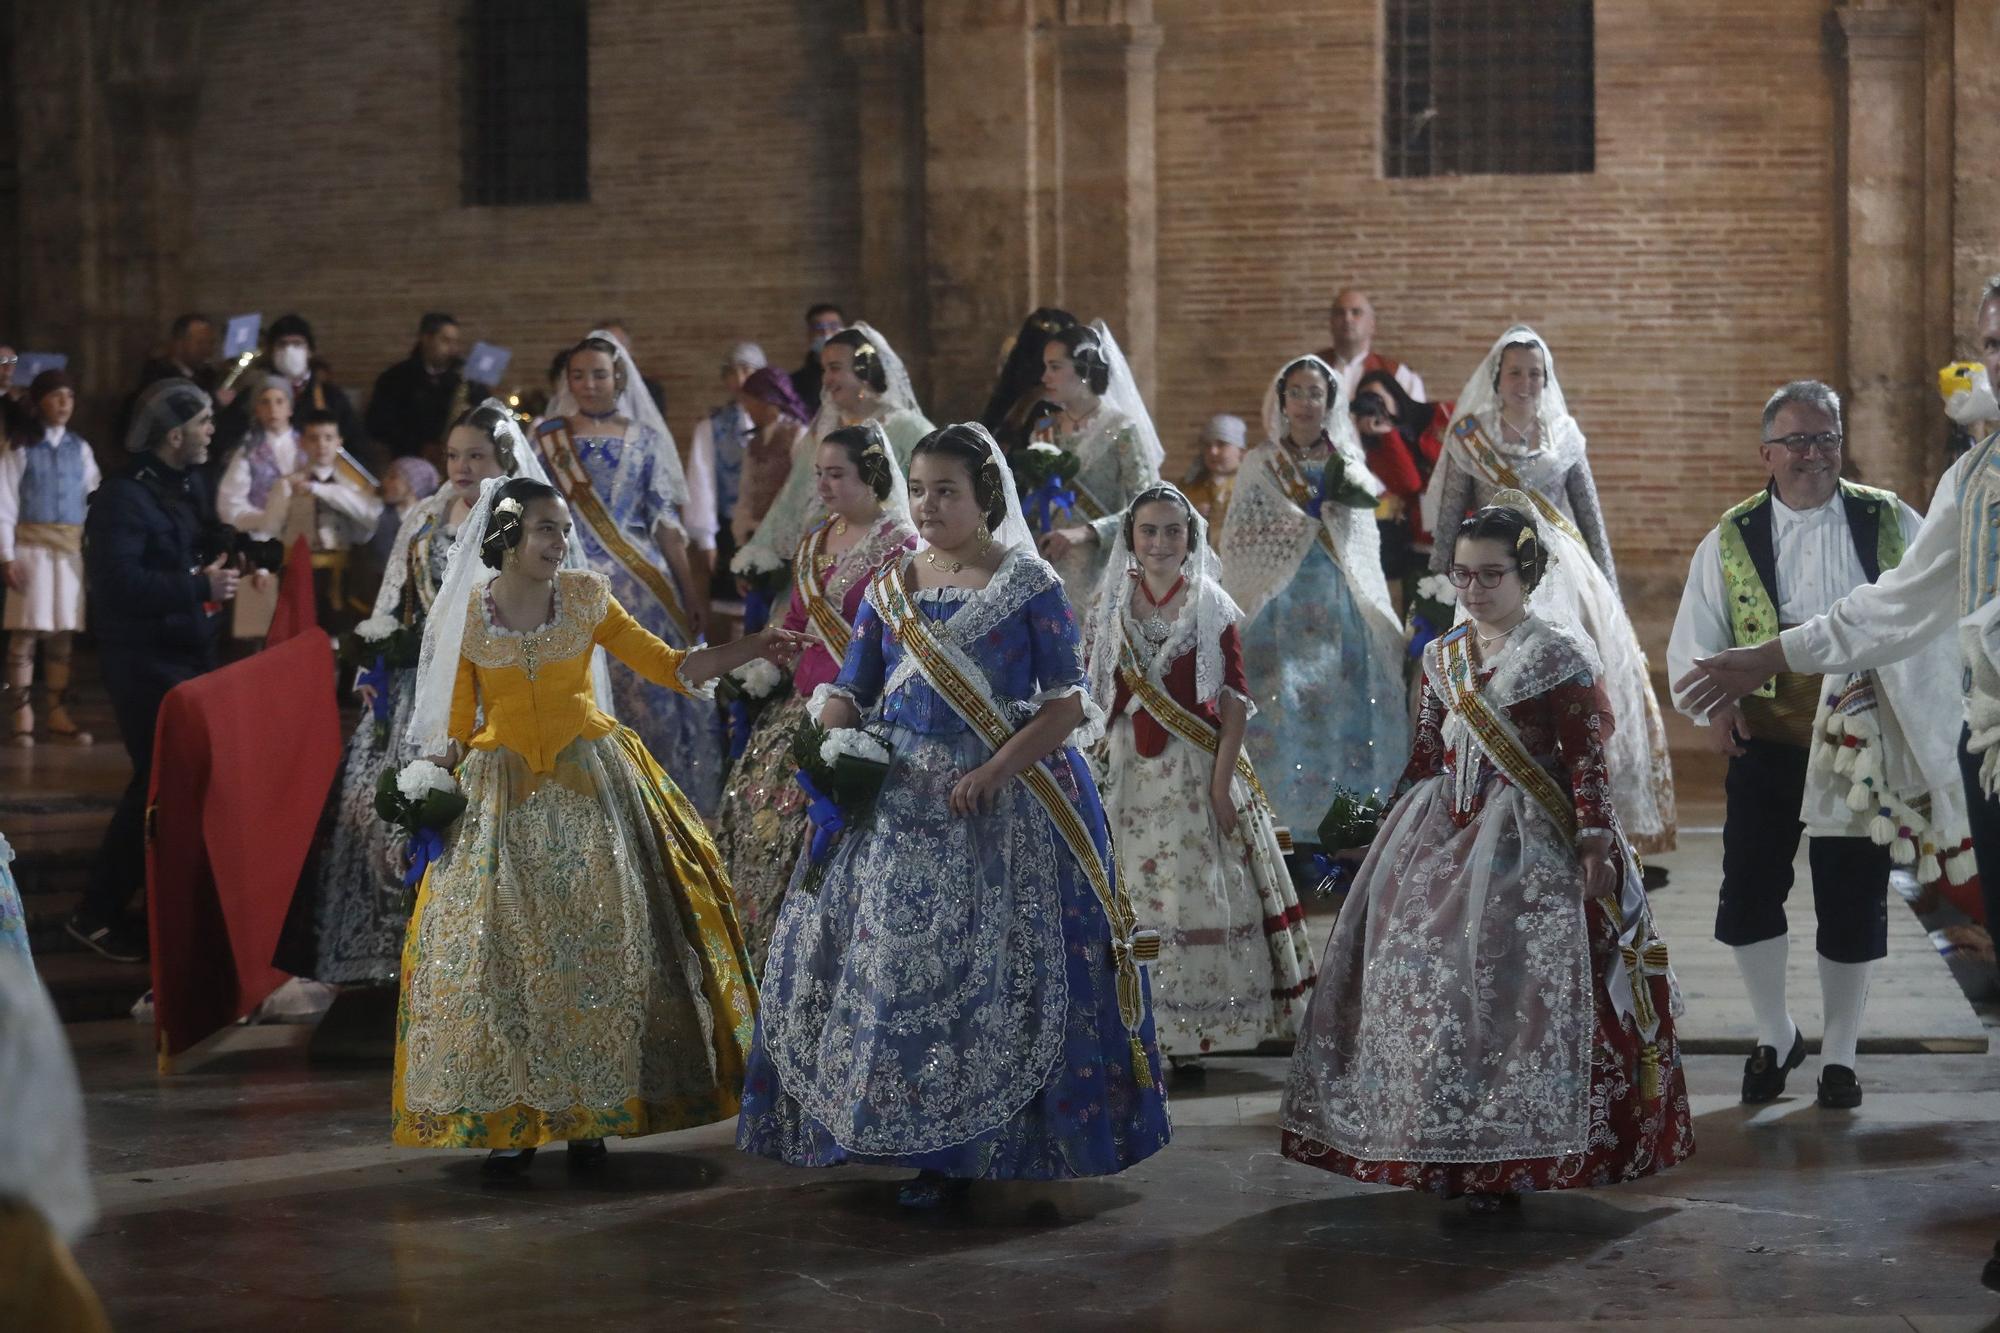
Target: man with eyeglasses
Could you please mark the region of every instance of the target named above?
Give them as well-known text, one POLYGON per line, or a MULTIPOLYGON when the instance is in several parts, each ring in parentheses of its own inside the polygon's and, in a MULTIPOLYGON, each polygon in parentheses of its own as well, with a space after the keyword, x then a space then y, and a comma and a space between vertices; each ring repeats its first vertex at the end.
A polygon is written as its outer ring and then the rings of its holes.
MULTIPOLYGON (((1739 701, 1702 708, 1681 697, 1676 706, 1704 727, 1711 747, 1728 758, 1722 876, 1714 937, 1731 949, 1749 995, 1757 1036, 1743 1075, 1741 1097, 1747 1105, 1775 1100, 1805 1056, 1805 1038, 1788 1012, 1785 993, 1788 948, 1786 908, 1799 838, 1808 835, 1824 1022, 1818 1101, 1823 1108, 1852 1109, 1862 1101, 1854 1066, 1870 969, 1886 952, 1890 849, 1870 836, 1872 817, 1884 806, 1929 795, 1907 745, 1921 701, 1922 681, 1899 669, 1853 676, 1790 669, 1781 661, 1739 701), (1815 741, 1826 733, 1818 711, 1828 697, 1843 700, 1834 713, 1856 744, 1842 764, 1809 762, 1815 741), (1849 808, 1849 790, 1870 773, 1881 788, 1861 813, 1849 808), (1864 734, 1870 742, 1860 768, 1849 772, 1864 734)), ((1775 641, 1781 631, 1821 614, 1842 597, 1897 567, 1921 524, 1919 516, 1893 494, 1842 480, 1842 423, 1839 397, 1828 385, 1807 379, 1780 387, 1764 407, 1759 452, 1770 479, 1763 490, 1729 510, 1694 555, 1668 649, 1670 675, 1685 675, 1699 659, 1775 641)), ((1894 817, 1898 830, 1927 823, 1905 807, 1894 817)))

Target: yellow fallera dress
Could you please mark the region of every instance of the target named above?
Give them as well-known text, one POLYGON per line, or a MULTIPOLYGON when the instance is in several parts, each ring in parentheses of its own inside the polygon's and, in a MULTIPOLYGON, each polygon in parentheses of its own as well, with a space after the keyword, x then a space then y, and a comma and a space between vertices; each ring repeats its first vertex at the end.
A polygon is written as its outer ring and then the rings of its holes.
POLYGON ((755 1016, 755 993, 725 871, 696 811, 631 731, 595 707, 587 668, 596 645, 650 681, 692 694, 678 673, 685 655, 648 632, 620 606, 596 572, 559 573, 551 621, 526 634, 500 627, 483 588, 472 593, 452 709, 451 734, 470 750, 456 774, 469 804, 423 879, 405 943, 393 1097, 395 1143, 417 1147, 528 1148, 556 1140, 649 1134, 709 1123, 736 1115, 755 1016))

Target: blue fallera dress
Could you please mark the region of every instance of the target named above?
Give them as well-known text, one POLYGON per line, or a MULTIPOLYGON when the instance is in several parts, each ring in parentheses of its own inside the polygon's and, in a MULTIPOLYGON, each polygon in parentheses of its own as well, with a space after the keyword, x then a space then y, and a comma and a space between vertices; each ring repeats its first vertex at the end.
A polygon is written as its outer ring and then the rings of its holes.
MULTIPOLYGON (((1244 741, 1281 824, 1287 825, 1298 843, 1315 844, 1317 828, 1331 802, 1335 783, 1364 794, 1376 790, 1386 803, 1399 778, 1411 744, 1406 685, 1373 643, 1352 583, 1320 543, 1309 546, 1293 578, 1241 629, 1245 671, 1257 704, 1244 741)), ((1315 493, 1323 486, 1324 462, 1301 463, 1300 468, 1315 493)))
MULTIPOLYGON (((949 813, 949 791, 993 753, 926 681, 884 620, 870 590, 838 681, 823 689, 853 698, 894 753, 874 813, 833 848, 817 886, 796 875, 774 928, 738 1132, 740 1149, 796 1165, 887 1164, 929 1169, 959 1178, 1064 1178, 1117 1173, 1165 1147, 1170 1131, 1149 1002, 1138 1035, 1149 1069, 1140 1076, 1117 1000, 1110 922, 1078 861, 1024 782, 1009 782, 991 811, 960 818, 949 813)), ((983 590, 941 589, 913 593, 914 609, 980 670, 990 695, 1017 728, 1046 701, 1085 691, 1078 622, 1051 567, 1016 547, 983 590)), ((1111 845, 1095 785, 1079 752, 1067 744, 1044 761, 1108 865, 1111 845)))
MULTIPOLYGON (((713 815, 719 802, 725 762, 720 716, 713 703, 651 684, 615 660, 610 665, 612 703, 617 719, 639 734, 647 749, 703 815, 713 815)), ((655 431, 634 421, 621 436, 592 431, 572 437, 575 450, 605 508, 632 545, 677 589, 673 572, 654 545, 653 529, 661 519, 678 524, 678 511, 666 489, 666 471, 655 465, 662 451, 673 447, 655 431)), ((612 596, 647 630, 677 649, 694 647, 652 590, 608 550, 601 534, 580 513, 573 515, 589 568, 609 577, 612 596)), ((555 467, 538 438, 545 466, 555 467)), ((688 603, 687 589, 678 589, 684 608, 688 603)))

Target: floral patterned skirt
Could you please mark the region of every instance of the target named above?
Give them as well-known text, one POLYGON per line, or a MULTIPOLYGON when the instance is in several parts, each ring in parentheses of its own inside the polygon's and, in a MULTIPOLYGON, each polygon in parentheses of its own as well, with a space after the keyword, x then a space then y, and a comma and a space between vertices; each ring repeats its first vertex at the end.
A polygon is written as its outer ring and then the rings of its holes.
POLYGON ((1218 828, 1208 797, 1213 756, 1174 736, 1157 757, 1138 754, 1130 718, 1120 717, 1111 726, 1105 800, 1120 875, 1140 925, 1162 931, 1163 954, 1149 970, 1159 1045, 1168 1056, 1197 1056, 1212 1050, 1246 1050, 1266 1040, 1292 1040, 1315 974, 1302 907, 1282 859, 1271 814, 1238 777, 1234 782, 1238 823, 1228 836, 1218 828))
POLYGON ((720 801, 716 842, 734 888, 736 911, 755 970, 761 974, 781 904, 809 830, 804 795, 793 778, 790 748, 794 731, 806 714, 806 699, 795 695, 763 709, 742 752, 732 768, 720 801))
POLYGON ((1451 815, 1447 777, 1420 782, 1391 810, 1341 912, 1302 1031, 1280 1114, 1286 1157, 1359 1179, 1445 1195, 1578 1188, 1638 1179, 1683 1162, 1694 1150, 1691 1116, 1671 1012, 1678 1001, 1670 976, 1655 973, 1644 981, 1660 1024, 1650 1044, 1612 1002, 1611 978, 1619 953, 1617 925, 1605 901, 1584 899, 1577 859, 1538 807, 1504 780, 1491 779, 1480 814, 1461 827, 1451 815), (1657 1058, 1658 1095, 1646 1096, 1641 1071, 1657 1058))
MULTIPOLYGON (((809 888, 797 881, 785 900, 774 934, 738 1130, 739 1149, 796 1165, 891 1164, 935 1170, 955 1177, 1051 1179, 1116 1173, 1164 1148, 1170 1133, 1160 1063, 1149 1013, 1135 1035, 1147 1068, 1140 1070, 1118 1004, 1108 921, 1076 860, 1024 783, 1008 783, 990 811, 955 818, 945 803, 957 780, 990 757, 990 749, 969 734, 927 735, 892 726, 887 736, 894 758, 872 818, 831 850, 823 877, 809 888)), ((1101 809, 1080 755, 1065 748, 1047 762, 1101 849, 1106 841, 1101 809)))
POLYGON ((24 910, 11 866, 15 854, 4 837, 0 835, 0 951, 14 951, 24 958, 30 956, 30 951, 24 910))
POLYGON ((525 1148, 560 1139, 639 1135, 711 1123, 737 1111, 756 998, 721 863, 695 811, 628 729, 607 736, 571 742, 548 773, 535 773, 512 750, 476 750, 459 768, 468 808, 424 879, 405 946, 394 1082, 394 1141, 405 1146, 525 1148))

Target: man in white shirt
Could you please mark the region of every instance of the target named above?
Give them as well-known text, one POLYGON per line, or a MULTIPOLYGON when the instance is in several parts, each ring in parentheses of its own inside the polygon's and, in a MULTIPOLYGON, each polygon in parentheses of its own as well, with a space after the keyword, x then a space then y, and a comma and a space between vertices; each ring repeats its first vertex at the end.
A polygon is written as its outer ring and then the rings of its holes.
POLYGON ((1345 389, 1345 399, 1351 402, 1361 377, 1370 370, 1386 370, 1416 400, 1427 401, 1422 377, 1409 367, 1387 356, 1373 351, 1372 342, 1376 329, 1376 314, 1369 295, 1359 289, 1349 288, 1336 293, 1330 311, 1330 329, 1332 344, 1318 353, 1339 375, 1345 389))
MULTIPOLYGON (((1852 1108, 1862 1099, 1853 1068, 1870 968, 1885 952, 1890 848, 1871 839, 1866 818, 1847 808, 1848 782, 1822 765, 1809 792, 1808 765, 1822 694, 1841 692, 1846 678, 1782 670, 1741 701, 1703 712, 1678 704, 1706 728, 1711 747, 1728 757, 1722 881, 1714 937, 1731 947, 1749 994, 1758 1036, 1741 1083, 1744 1103, 1770 1102, 1783 1092, 1787 1073, 1805 1060, 1805 1040, 1785 1008, 1786 910, 1799 838, 1807 833, 1818 929, 1817 945, 1825 1018, 1818 1100, 1823 1107, 1852 1108)), ((1898 564, 1922 520, 1893 494, 1841 481, 1842 431, 1839 396, 1822 382, 1789 383, 1773 394, 1763 411, 1760 454, 1771 479, 1764 490, 1728 511, 1693 557, 1668 651, 1670 675, 1683 675, 1700 658, 1773 640, 1782 628, 1806 621, 1898 564)), ((1889 699, 1878 698, 1876 713, 1892 709, 1889 699)), ((1878 755, 1891 743, 1878 737, 1878 755)))
MULTIPOLYGON (((720 379, 727 398, 702 417, 693 430, 685 468, 689 499, 683 517, 687 531, 695 583, 711 596, 719 570, 726 581, 729 561, 736 550, 729 524, 740 490, 744 452, 756 428, 737 396, 750 375, 769 364, 759 344, 742 341, 729 350, 722 363, 720 379)), ((736 592, 730 580, 720 594, 732 598, 736 592)))

